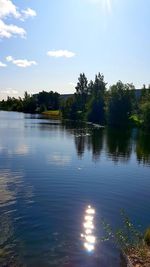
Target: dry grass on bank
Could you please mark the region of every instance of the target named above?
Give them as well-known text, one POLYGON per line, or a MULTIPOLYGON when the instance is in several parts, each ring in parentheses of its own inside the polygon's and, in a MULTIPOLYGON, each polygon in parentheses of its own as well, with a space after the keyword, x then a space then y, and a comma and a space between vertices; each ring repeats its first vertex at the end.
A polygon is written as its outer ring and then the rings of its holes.
POLYGON ((50 110, 42 112, 43 115, 52 116, 50 117, 55 117, 59 118, 60 116, 61 115, 59 110, 50 110))
POLYGON ((150 267, 150 248, 145 245, 145 246, 139 248, 135 248, 131 249, 128 253, 128 257, 133 267, 150 267))

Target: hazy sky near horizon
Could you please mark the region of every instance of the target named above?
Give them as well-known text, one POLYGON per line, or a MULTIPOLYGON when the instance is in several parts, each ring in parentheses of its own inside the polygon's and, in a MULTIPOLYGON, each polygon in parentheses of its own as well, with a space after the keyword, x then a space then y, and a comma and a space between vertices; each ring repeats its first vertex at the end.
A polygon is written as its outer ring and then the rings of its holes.
POLYGON ((85 72, 89 80, 94 78, 95 74, 99 72, 103 73, 106 81, 110 85, 120 80, 124 82, 133 82, 137 88, 150 83, 150 34, 149 36, 150 22, 149 14, 150 6, 150 0, 45 0, 0 0, 0 99, 8 95, 15 96, 23 96, 25 89, 30 93, 34 93, 43 90, 53 90, 62 93, 73 93, 80 72, 85 72))

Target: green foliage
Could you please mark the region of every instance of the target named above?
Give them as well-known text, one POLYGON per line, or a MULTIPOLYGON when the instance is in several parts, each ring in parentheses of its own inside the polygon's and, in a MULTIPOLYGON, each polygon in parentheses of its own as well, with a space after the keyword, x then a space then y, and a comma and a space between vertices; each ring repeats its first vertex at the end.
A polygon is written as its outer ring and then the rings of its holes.
POLYGON ((150 129, 150 101, 149 101, 145 102, 145 103, 141 105, 141 114, 143 122, 143 126, 148 129, 150 129))
POLYGON ((115 85, 111 86, 110 91, 110 96, 108 106, 108 122, 110 125, 117 126, 121 126, 125 125, 129 123, 129 119, 131 115, 132 109, 132 103, 134 99, 135 95, 134 94, 134 86, 131 84, 124 84, 120 81, 115 85))
POLYGON ((29 95, 27 92, 25 92, 23 102, 23 111, 26 113, 34 113, 36 109, 36 101, 34 97, 29 95))
POLYGON ((143 88, 141 90, 141 95, 139 100, 141 104, 146 103, 144 102, 150 101, 150 85, 147 89, 145 85, 143 85, 143 88))
POLYGON ((28 113, 33 113, 37 112, 42 113, 42 112, 47 110, 48 109, 55 110, 59 109, 59 95, 58 93, 50 92, 45 92, 43 91, 38 94, 34 95, 29 95, 26 91, 23 99, 19 98, 19 99, 8 97, 6 101, 4 100, 3 99, 0 103, 0 109, 10 111, 16 111, 28 113))
POLYGON ((77 82, 76 90, 77 94, 82 95, 83 96, 87 94, 88 90, 87 91, 88 87, 88 81, 84 73, 81 73, 78 79, 78 84, 77 82))
POLYGON ((95 79, 94 84, 91 80, 88 86, 89 90, 89 96, 87 104, 87 117, 88 121, 96 123, 103 125, 105 124, 105 100, 106 84, 104 81, 104 76, 99 73, 95 77, 95 79))
POLYGON ((98 95, 104 96, 105 90, 106 92, 106 87, 107 83, 104 82, 104 78, 103 74, 97 73, 99 74, 95 76, 95 80, 93 86, 93 90, 92 95, 93 93, 95 97, 100 96, 98 95))
POLYGON ((37 104, 40 108, 41 106, 45 107, 45 110, 58 110, 59 108, 59 94, 55 92, 55 93, 51 91, 49 92, 43 91, 38 94, 37 94, 36 98, 37 104))
POLYGON ((42 113, 47 111, 47 108, 45 104, 41 104, 39 108, 37 108, 37 111, 39 111, 39 113, 42 113))
POLYGON ((88 84, 88 81, 84 73, 81 73, 78 79, 78 82, 76 88, 76 92, 73 97, 69 98, 62 106, 62 113, 64 118, 75 120, 83 120, 87 119, 88 121, 100 124, 104 124, 105 122, 105 100, 106 84, 104 81, 104 76, 99 73, 95 76, 95 80, 93 83, 92 79, 88 84))
MULTIPOLYGON (((135 89, 133 84, 124 84, 120 81, 116 84, 110 87, 109 91, 106 90, 106 86, 107 84, 104 80, 104 76, 98 72, 93 83, 92 79, 89 83, 84 73, 81 73, 78 79, 78 82, 76 88, 76 92, 71 100, 67 101, 63 107, 63 114, 64 118, 69 118, 77 120, 82 119, 88 118, 86 119, 91 122, 96 123, 103 125, 106 123, 106 118, 109 125, 117 126, 121 126, 129 124, 130 122, 135 123, 135 117, 131 117, 133 111, 137 110, 137 102, 135 96, 135 89)), ((140 125, 137 123, 140 122, 136 120, 136 125, 140 125)))
POLYGON ((142 125, 142 121, 138 115, 136 114, 132 115, 131 115, 129 119, 132 125, 135 126, 141 126, 142 125))
POLYGON ((69 97, 71 98, 68 98, 61 108, 61 110, 63 117, 64 118, 66 119, 77 120, 77 111, 78 111, 76 103, 74 99, 75 98, 69 97))
POLYGON ((150 246, 150 228, 148 228, 145 233, 144 238, 145 243, 149 246, 150 246))
POLYGON ((93 97, 90 102, 89 105, 88 109, 87 116, 88 121, 99 124, 104 125, 105 121, 105 107, 104 98, 102 97, 93 97))
POLYGON ((84 73, 81 73, 78 79, 78 81, 77 85, 75 89, 76 89, 76 101, 78 105, 78 108, 79 110, 84 112, 86 107, 86 104, 88 96, 88 81, 84 73))

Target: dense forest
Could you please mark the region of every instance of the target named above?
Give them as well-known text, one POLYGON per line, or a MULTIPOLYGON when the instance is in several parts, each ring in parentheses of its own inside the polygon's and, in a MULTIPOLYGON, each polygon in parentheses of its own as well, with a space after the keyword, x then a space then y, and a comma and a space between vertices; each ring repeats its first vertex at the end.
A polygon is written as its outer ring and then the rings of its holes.
POLYGON ((108 88, 103 75, 99 73, 96 75, 94 81, 88 81, 88 80, 84 73, 81 73, 78 79, 78 82, 75 88, 76 92, 66 98, 61 97, 57 92, 49 92, 43 91, 34 95, 29 95, 26 91, 23 98, 16 98, 8 97, 7 100, 2 100, 0 103, 0 110, 16 111, 30 113, 41 113, 48 110, 59 110, 62 117, 66 119, 87 121, 102 125, 109 125, 117 127, 130 124, 131 125, 141 126, 150 129, 150 87, 146 88, 145 84, 138 94, 133 84, 125 84, 120 81, 108 88))

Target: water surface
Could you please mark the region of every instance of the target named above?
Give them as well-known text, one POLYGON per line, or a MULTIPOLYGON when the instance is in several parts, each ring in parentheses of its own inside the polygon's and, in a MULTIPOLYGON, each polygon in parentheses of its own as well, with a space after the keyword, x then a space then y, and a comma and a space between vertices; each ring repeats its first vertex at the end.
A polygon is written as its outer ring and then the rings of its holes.
POLYGON ((121 222, 120 215, 120 209, 124 208, 135 223, 142 225, 142 229, 149 226, 150 220, 149 212, 150 208, 150 136, 136 130, 110 130, 98 129, 90 125, 75 125, 69 122, 64 123, 35 115, 27 115, 19 113, 0 112, 0 266, 53 267, 59 266, 64 267, 118 267, 122 266, 118 249, 109 242, 103 243, 99 241, 103 234, 101 222, 102 217, 115 228, 119 227, 121 222), (84 213, 89 204, 95 210, 94 223, 94 235, 97 241, 91 253, 85 247, 85 237, 80 236, 85 232, 84 225, 84 213))

